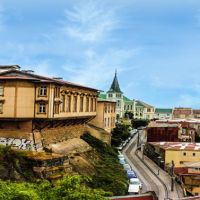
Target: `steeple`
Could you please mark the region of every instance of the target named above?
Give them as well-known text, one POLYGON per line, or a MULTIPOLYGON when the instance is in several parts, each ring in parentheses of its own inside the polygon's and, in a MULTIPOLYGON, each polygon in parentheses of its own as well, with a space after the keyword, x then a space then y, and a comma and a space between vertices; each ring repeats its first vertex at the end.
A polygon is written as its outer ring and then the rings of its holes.
POLYGON ((120 89, 117 77, 117 70, 115 70, 115 75, 111 86, 108 92, 111 92, 122 93, 122 91, 120 89))

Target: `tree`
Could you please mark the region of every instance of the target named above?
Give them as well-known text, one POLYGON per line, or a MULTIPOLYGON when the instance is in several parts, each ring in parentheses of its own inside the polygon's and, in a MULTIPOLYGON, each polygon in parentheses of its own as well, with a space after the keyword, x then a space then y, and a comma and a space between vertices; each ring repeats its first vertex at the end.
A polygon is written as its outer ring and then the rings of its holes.
POLYGON ((132 127, 136 129, 139 127, 143 126, 147 126, 149 122, 149 120, 143 119, 134 119, 130 122, 132 123, 132 127))
POLYGON ((111 145, 116 147, 118 146, 124 141, 130 137, 130 132, 129 127, 131 127, 127 124, 117 123, 115 128, 114 128, 112 132, 111 145))

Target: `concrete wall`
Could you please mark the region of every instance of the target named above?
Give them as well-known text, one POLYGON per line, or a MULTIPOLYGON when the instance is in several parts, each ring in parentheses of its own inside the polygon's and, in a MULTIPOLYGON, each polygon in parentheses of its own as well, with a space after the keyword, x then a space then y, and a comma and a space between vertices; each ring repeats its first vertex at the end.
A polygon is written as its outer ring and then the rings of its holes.
POLYGON ((70 139, 74 138, 78 138, 84 133, 87 131, 87 127, 83 125, 70 125, 68 126, 60 127, 45 129, 41 131, 41 136, 43 141, 43 145, 46 147, 48 147, 48 145, 53 144, 64 141, 70 139))
POLYGON ((95 137, 100 140, 108 144, 111 144, 111 135, 110 133, 105 131, 102 129, 103 130, 98 130, 92 127, 88 126, 87 129, 90 134, 94 137, 95 137))

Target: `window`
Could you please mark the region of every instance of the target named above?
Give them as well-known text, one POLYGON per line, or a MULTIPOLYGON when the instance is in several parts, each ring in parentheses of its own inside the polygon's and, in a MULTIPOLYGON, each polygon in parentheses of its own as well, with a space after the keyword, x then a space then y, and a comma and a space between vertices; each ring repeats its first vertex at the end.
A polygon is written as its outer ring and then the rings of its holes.
POLYGON ((130 104, 130 109, 133 110, 133 106, 131 105, 130 104))
POLYGON ((54 106, 54 112, 55 114, 59 114, 59 106, 60 108, 59 103, 55 103, 54 106))
POLYGON ((108 118, 108 128, 110 125, 110 118, 108 118))
POLYGON ((44 103, 39 103, 39 108, 38 112, 41 113, 46 113, 46 104, 44 103))
POLYGON ((71 96, 69 94, 67 97, 67 105, 66 112, 71 112, 71 96))
POLYGON ((93 112, 93 98, 91 98, 90 107, 90 112, 93 112))
POLYGON ((108 113, 110 113, 110 104, 108 104, 108 113))
POLYGON ((0 114, 4 113, 3 112, 3 104, 4 103, 0 102, 0 114))
POLYGON ((148 107, 147 112, 151 112, 151 109, 149 108, 148 107))
POLYGON ((73 101, 74 99, 73 104, 73 112, 77 112, 77 96, 74 96, 73 101))
POLYGON ((107 112, 107 104, 105 104, 104 111, 106 114, 107 112))
POLYGON ((94 110, 96 113, 96 106, 97 102, 96 101, 96 97, 94 100, 94 110))
POLYGON ((3 96, 4 94, 4 88, 1 84, 0 86, 0 96, 3 96))
POLYGON ((183 155, 186 156, 186 152, 184 152, 183 155))
POLYGON ((197 154, 193 153, 193 157, 194 156, 197 154))
POLYGON ((86 112, 89 112, 89 97, 86 97, 86 112))
POLYGON ((129 110, 129 105, 127 105, 127 110, 129 110))
POLYGON ((104 121, 104 125, 106 128, 107 122, 107 118, 105 118, 104 121))
POLYGON ((62 110, 60 111, 65 112, 65 95, 62 95, 62 110))
POLYGON ((108 94, 108 97, 113 97, 113 95, 112 94, 108 94))
POLYGON ((126 105, 124 105, 124 110, 126 110, 126 105))
POLYGON ((84 99, 84 97, 82 95, 80 98, 80 112, 83 112, 84 99))
POLYGON ((60 87, 55 87, 54 92, 54 96, 57 98, 61 97, 60 96, 60 87))
POLYGON ((47 86, 40 86, 39 91, 39 96, 47 96, 47 86))

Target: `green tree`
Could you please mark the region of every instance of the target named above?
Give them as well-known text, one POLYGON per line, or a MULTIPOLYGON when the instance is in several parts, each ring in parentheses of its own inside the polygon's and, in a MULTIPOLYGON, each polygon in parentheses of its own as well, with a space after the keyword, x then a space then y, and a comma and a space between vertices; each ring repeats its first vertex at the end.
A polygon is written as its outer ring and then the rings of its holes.
POLYGON ((149 120, 141 119, 134 119, 130 122, 132 123, 132 127, 136 129, 142 126, 147 126, 149 124, 149 120))
POLYGON ((129 124, 117 123, 115 128, 113 129, 112 134, 111 142, 112 146, 118 147, 116 146, 118 146, 124 141, 130 137, 130 128, 129 124))
POLYGON ((21 183, 5 181, 0 181, 0 200, 56 200, 102 200, 106 199, 104 196, 109 194, 99 189, 92 189, 88 187, 86 183, 89 181, 87 177, 75 176, 67 176, 62 179, 58 181, 53 184, 47 181, 42 181, 35 183, 21 183))

